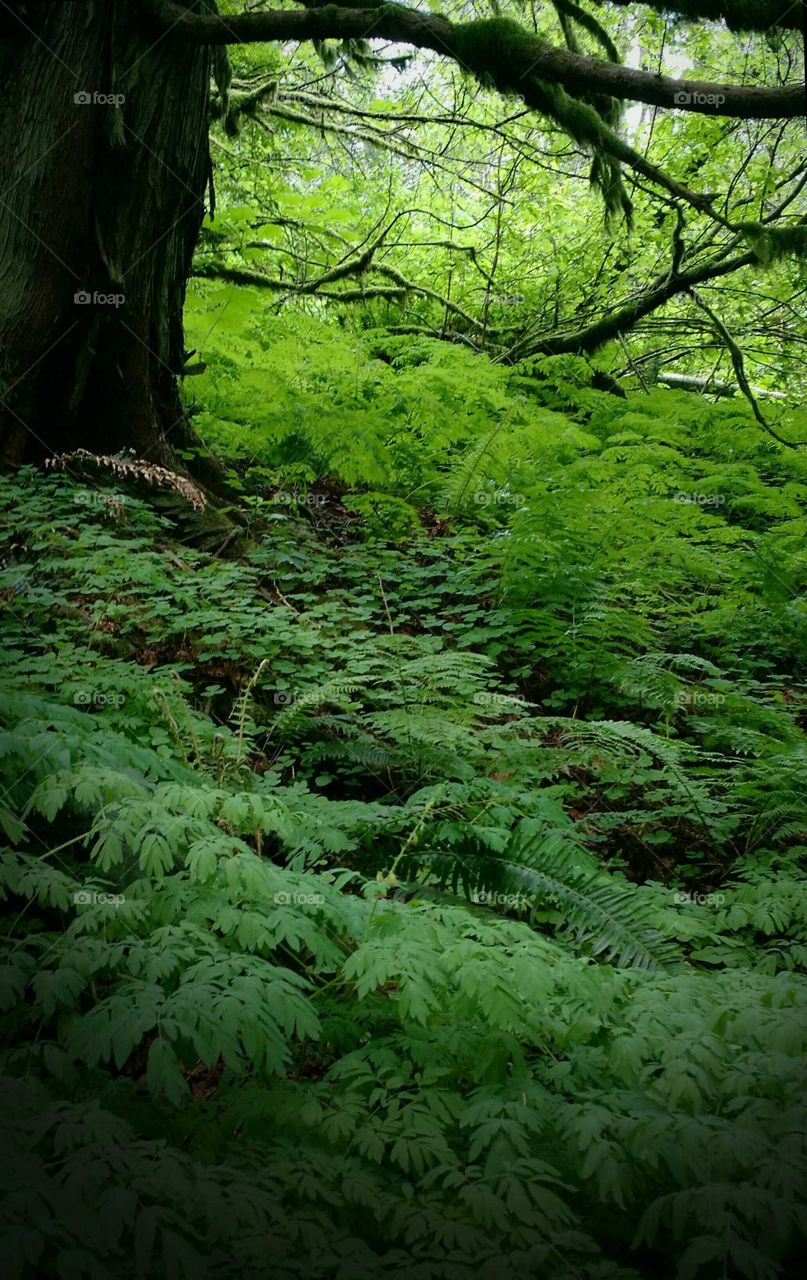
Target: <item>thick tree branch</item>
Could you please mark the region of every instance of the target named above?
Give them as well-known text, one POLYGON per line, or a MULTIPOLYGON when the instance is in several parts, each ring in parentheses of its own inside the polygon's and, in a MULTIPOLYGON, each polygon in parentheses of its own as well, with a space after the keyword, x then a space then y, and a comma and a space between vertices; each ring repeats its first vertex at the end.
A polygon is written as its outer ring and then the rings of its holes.
POLYGON ((711 261, 681 273, 672 272, 661 282, 618 310, 575 333, 550 337, 530 343, 529 350, 518 353, 522 355, 545 354, 590 353, 632 328, 642 319, 679 294, 690 292, 694 285, 724 276, 756 262, 755 254, 749 252, 731 257, 724 257, 719 262, 711 261))
MULTIPOLYGON (((755 31, 766 32, 774 28, 796 30, 801 28, 800 3, 789 0, 608 0, 609 4, 632 5, 640 3, 663 13, 674 13, 696 21, 709 20, 717 22, 723 21, 731 31, 755 31)), ((604 0, 597 0, 600 6, 604 0)))
POLYGON ((266 11, 220 17, 189 12, 172 0, 143 0, 175 38, 211 45, 283 41, 378 38, 428 49, 451 59, 503 92, 522 96, 527 104, 543 111, 546 85, 560 85, 573 96, 589 96, 594 93, 656 106, 706 114, 747 118, 795 118, 803 113, 804 91, 801 85, 771 88, 728 85, 694 80, 678 80, 579 55, 550 45, 507 19, 498 18, 455 25, 443 17, 373 0, 365 0, 365 7, 341 7, 312 0, 302 12, 266 11))
POLYGON ((407 279, 391 268, 379 265, 370 268, 396 282, 392 287, 370 285, 358 289, 333 292, 320 287, 325 283, 340 279, 351 274, 361 274, 354 262, 348 271, 336 270, 320 277, 317 281, 302 285, 298 285, 256 272, 238 268, 231 268, 212 263, 197 263, 191 273, 196 278, 217 279, 240 285, 261 288, 296 296, 315 296, 338 302, 360 302, 378 298, 382 298, 402 303, 409 294, 417 294, 435 300, 469 324, 478 328, 480 324, 441 294, 407 279))

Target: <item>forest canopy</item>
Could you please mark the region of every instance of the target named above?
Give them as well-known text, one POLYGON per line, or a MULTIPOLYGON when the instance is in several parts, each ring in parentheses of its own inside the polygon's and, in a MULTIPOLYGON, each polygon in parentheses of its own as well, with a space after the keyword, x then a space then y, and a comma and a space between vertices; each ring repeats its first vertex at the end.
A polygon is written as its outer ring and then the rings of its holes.
POLYGON ((460 4, 447 20, 389 5, 356 6, 356 21, 340 29, 341 10, 313 5, 270 14, 225 5, 219 35, 233 42, 212 110, 225 135, 213 149, 238 227, 228 227, 226 209, 205 230, 195 269, 201 274, 276 292, 287 306, 293 295, 365 302, 361 322, 437 334, 512 361, 539 354, 599 354, 611 343, 609 370, 653 383, 664 370, 736 383, 736 358, 720 319, 767 386, 773 372, 803 388, 803 264, 806 248, 803 145, 805 98, 798 77, 801 42, 797 6, 736 6, 725 14, 726 27, 685 22, 674 12, 558 4, 494 6, 483 16, 460 4), (266 36, 290 19, 289 31, 323 30, 306 58, 300 46, 236 45, 266 36), (227 165, 228 136, 249 150, 250 164, 227 165), (692 294, 699 287, 721 304, 711 317, 692 294), (273 174, 277 180, 275 217, 261 217, 272 204, 273 174), (390 34, 386 41, 356 38, 364 32, 390 34), (433 52, 413 55, 409 40, 433 52), (262 197, 249 221, 252 192, 262 197))

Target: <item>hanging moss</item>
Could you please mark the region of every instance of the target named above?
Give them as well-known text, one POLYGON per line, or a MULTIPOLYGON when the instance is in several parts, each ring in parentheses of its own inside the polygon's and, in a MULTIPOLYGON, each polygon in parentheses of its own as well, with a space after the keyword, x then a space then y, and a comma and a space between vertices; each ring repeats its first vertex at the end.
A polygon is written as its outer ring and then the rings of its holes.
MULTIPOLYGON (((211 75, 219 96, 221 104, 220 116, 226 120, 228 115, 229 105, 229 94, 232 81, 232 66, 227 45, 213 46, 210 52, 211 75)), ((218 17, 220 13, 217 0, 201 0, 201 11, 205 14, 218 17)))
POLYGON ((527 104, 554 121, 572 140, 588 149, 593 155, 591 179, 602 193, 608 218, 622 213, 630 224, 632 207, 622 181, 619 160, 620 143, 609 126, 618 123, 619 105, 606 98, 599 100, 600 109, 570 95, 559 85, 551 84, 518 69, 534 62, 536 54, 551 47, 544 41, 528 32, 509 18, 496 18, 457 25, 452 36, 456 56, 481 83, 502 92, 521 96, 527 104))
POLYGON ((807 220, 795 225, 783 227, 767 227, 759 223, 750 222, 741 224, 740 228, 758 262, 764 266, 769 266, 789 256, 807 258, 807 220))
POLYGON ((339 55, 339 46, 331 41, 314 39, 312 43, 314 50, 327 71, 331 71, 337 66, 339 55))

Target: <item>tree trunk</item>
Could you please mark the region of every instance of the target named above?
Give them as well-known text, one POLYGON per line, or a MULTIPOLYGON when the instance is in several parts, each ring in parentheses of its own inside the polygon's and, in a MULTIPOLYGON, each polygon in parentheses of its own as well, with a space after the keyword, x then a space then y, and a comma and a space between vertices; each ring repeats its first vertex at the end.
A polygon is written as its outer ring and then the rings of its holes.
POLYGON ((210 53, 154 26, 141 0, 8 0, 0 9, 0 448, 7 466, 82 447, 106 455, 130 447, 138 456, 168 467, 177 467, 176 450, 196 440, 181 407, 177 381, 184 364, 182 307, 210 175, 208 136, 210 53))

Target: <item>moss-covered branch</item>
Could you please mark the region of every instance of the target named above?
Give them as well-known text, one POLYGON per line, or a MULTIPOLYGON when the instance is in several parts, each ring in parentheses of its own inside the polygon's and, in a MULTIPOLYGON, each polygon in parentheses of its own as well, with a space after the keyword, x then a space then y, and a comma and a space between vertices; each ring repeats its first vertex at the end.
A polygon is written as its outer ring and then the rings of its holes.
POLYGON ((759 31, 763 33, 775 28, 797 30, 801 27, 801 4, 788 0, 608 0, 609 3, 634 6, 639 3, 664 13, 677 14, 695 21, 723 21, 731 31, 759 31))
POLYGON ((749 87, 669 78, 580 55, 552 46, 504 18, 455 25, 442 16, 413 10, 394 3, 361 7, 354 1, 350 8, 309 0, 301 11, 263 11, 224 16, 191 12, 172 0, 140 0, 174 40, 212 45, 309 40, 379 38, 429 49, 449 57, 506 92, 521 94, 530 105, 542 110, 541 102, 530 103, 529 90, 533 83, 558 85, 577 98, 596 94, 689 112, 744 118, 795 118, 803 113, 803 86, 793 85, 773 88, 749 87), (509 61, 503 64, 499 55, 504 51, 509 61))
POLYGON ((354 275, 362 276, 367 268, 361 265, 362 259, 356 258, 311 282, 298 284, 245 269, 229 267, 216 263, 197 263, 191 274, 197 278, 220 279, 235 284, 260 288, 295 296, 314 296, 342 303, 367 301, 380 298, 401 303, 412 293, 432 299, 475 328, 479 324, 441 294, 406 278, 392 268, 379 266, 372 269, 394 282, 391 286, 365 285, 358 289, 333 291, 322 288, 326 284, 354 275))
POLYGON ((519 356, 538 354, 589 354, 621 334, 629 331, 640 321, 678 295, 688 293, 695 285, 730 274, 757 261, 752 251, 732 256, 724 256, 683 272, 672 271, 662 280, 619 309, 581 330, 535 340, 518 352, 519 356))

